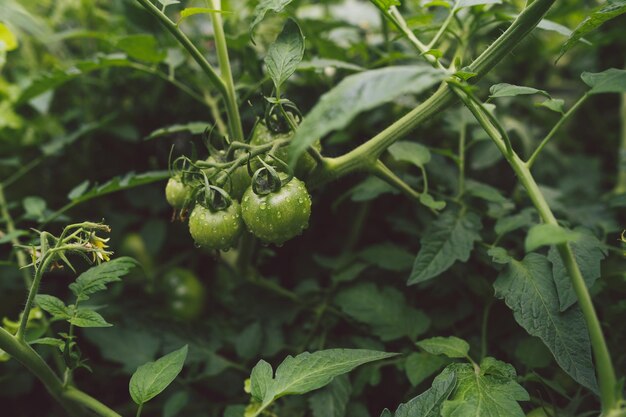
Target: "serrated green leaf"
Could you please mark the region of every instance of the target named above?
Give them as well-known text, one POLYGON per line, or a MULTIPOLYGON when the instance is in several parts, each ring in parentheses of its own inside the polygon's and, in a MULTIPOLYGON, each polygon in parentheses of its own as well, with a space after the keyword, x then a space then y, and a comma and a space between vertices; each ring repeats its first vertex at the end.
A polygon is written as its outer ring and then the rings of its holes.
POLYGON ((479 217, 475 214, 454 209, 450 209, 440 215, 438 219, 431 224, 422 237, 420 250, 415 260, 409 280, 408 285, 420 283, 439 275, 450 267, 458 260, 464 262, 468 260, 475 241, 480 239, 479 231, 482 227, 479 217))
POLYGON ((587 17, 576 27, 571 35, 563 45, 561 49, 559 57, 575 46, 580 39, 606 22, 626 12, 626 0, 616 0, 606 4, 587 17))
POLYGON ((508 97, 520 95, 525 95, 540 94, 550 98, 550 96, 545 90, 541 90, 531 87, 519 86, 506 83, 500 83, 490 87, 490 98, 508 97))
POLYGON ((58 298, 54 296, 43 294, 37 294, 35 297, 35 303, 38 307, 47 312, 56 318, 66 319, 71 317, 71 310, 67 307, 63 301, 58 298))
POLYGON ((134 259, 127 257, 120 257, 108 262, 102 263, 87 270, 78 277, 75 282, 69 285, 69 288, 80 301, 89 299, 89 295, 106 289, 107 284, 120 281, 122 276, 126 275, 137 263, 134 259))
POLYGON ((426 65, 416 65, 414 66, 394 66, 357 73, 344 78, 337 86, 322 96, 315 106, 304 119, 297 130, 290 146, 290 163, 295 164, 301 154, 318 139, 322 138, 332 131, 344 128, 360 113, 375 108, 404 94, 417 94, 423 92, 444 79, 447 73, 426 65))
POLYGON ((68 319, 69 322, 77 327, 86 328, 109 327, 113 324, 108 323, 100 314, 93 310, 84 308, 82 308, 75 312, 74 316, 68 319))
POLYGON ((388 148, 388 150, 395 160, 408 162, 422 168, 431 160, 431 155, 428 148, 418 143, 405 141, 398 141, 388 148))
POLYGON ((340 375, 334 379, 331 383, 324 388, 315 392, 309 399, 309 405, 314 417, 345 417, 347 405, 350 398, 351 388, 350 380, 347 375, 340 375))
POLYGON ((576 241, 581 238, 581 234, 557 225, 547 224, 539 224, 533 226, 528 233, 525 240, 525 248, 526 252, 530 252, 544 246, 554 245, 576 241))
POLYGON ((403 337, 415 338, 426 331, 430 324, 430 320, 423 312, 408 305, 402 293, 393 287, 384 287, 381 291, 374 283, 361 283, 341 291, 335 296, 335 303, 347 314, 356 320, 370 326, 373 334, 377 335, 384 341, 394 340, 403 337))
POLYGON ((251 393, 252 397, 261 402, 265 399, 272 386, 273 380, 273 370, 270 364, 263 360, 260 360, 252 370, 250 379, 251 393))
POLYGON ((562 314, 559 310, 559 302, 552 276, 549 262, 546 257, 532 252, 521 261, 512 260, 498 277, 494 284, 497 298, 502 298, 513 311, 515 319, 530 335, 539 337, 551 351, 560 367, 580 384, 597 392, 597 384, 591 357, 590 341, 583 316, 578 306, 573 306, 562 314))
POLYGON ((444 401, 448 398, 455 387, 457 378, 451 368, 447 367, 435 378, 431 388, 408 402, 400 405, 393 415, 389 410, 385 410, 381 416, 396 417, 441 417, 441 407, 444 401))
POLYGON ((278 37, 274 43, 270 45, 265 61, 268 74, 273 81, 276 89, 280 91, 282 85, 296 70, 304 55, 305 45, 304 37, 296 21, 292 19, 288 19, 278 37))
POLYGON ((294 0, 260 0, 253 13, 254 17, 253 21, 250 26, 250 31, 251 38, 255 28, 264 18, 267 12, 271 11, 275 13, 281 12, 286 6, 290 4, 294 0))
POLYGON ((416 386, 420 384, 450 362, 443 356, 432 355, 426 352, 414 352, 408 356, 405 362, 405 372, 408 379, 412 386, 416 386))
MULTIPOLYGON (((585 229, 576 229, 580 234, 580 239, 570 245, 587 287, 591 288, 595 282, 601 275, 601 264, 607 253, 602 244, 592 233, 585 229)), ((577 302, 577 298, 567 271, 557 250, 555 247, 551 247, 548 253, 548 258, 552 264, 552 272, 559 300, 560 311, 564 311, 577 302)))
POLYGON ((501 204, 507 202, 507 200, 498 189, 489 185, 472 180, 467 180, 465 188, 465 193, 472 196, 477 197, 489 202, 501 204))
POLYGON ((468 357, 470 346, 465 340, 452 336, 447 337, 434 337, 417 342, 417 346, 429 353, 433 355, 444 355, 450 358, 464 358, 468 357))
POLYGON ((398 354, 359 349, 331 349, 311 353, 305 352, 294 357, 289 356, 278 366, 273 380, 267 382, 267 366, 263 365, 264 370, 258 372, 263 379, 255 381, 257 375, 251 375, 251 387, 258 385, 256 396, 264 392, 261 407, 256 411, 256 415, 270 404, 277 398, 287 395, 296 394, 303 394, 324 387, 336 377, 346 373, 363 364, 391 357, 398 354))
POLYGON ((471 364, 455 364, 453 369, 458 381, 454 392, 450 399, 443 402, 441 417, 447 417, 488 416, 493 417, 524 417, 525 414, 517 401, 529 401, 529 394, 515 381, 516 373, 512 366, 488 357, 480 362, 480 370, 478 374, 471 364))
POLYGON ((187 344, 181 348, 162 357, 153 362, 150 362, 140 366, 132 376, 129 385, 129 392, 134 402, 138 404, 143 404, 158 395, 170 385, 182 370, 187 355, 188 349, 187 344))
POLYGON ((602 72, 594 73, 585 72, 581 74, 581 79, 591 88, 587 94, 615 93, 626 93, 626 70, 611 68, 602 72))

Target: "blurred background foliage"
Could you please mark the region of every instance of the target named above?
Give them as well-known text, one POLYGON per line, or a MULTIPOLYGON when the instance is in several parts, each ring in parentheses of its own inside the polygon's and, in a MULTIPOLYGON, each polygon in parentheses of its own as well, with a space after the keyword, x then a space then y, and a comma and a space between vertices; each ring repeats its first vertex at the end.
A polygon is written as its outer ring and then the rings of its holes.
MULTIPOLYGON (((233 251, 219 257, 195 248, 183 222, 173 222, 162 192, 171 146, 175 153, 207 155, 198 135, 183 131, 146 140, 151 133, 165 126, 194 122, 213 125, 219 100, 199 68, 159 24, 132 0, 0 0, 0 19, 17 38, 17 48, 4 52, 0 68, 0 175, 3 191, 23 243, 28 243, 30 227, 58 230, 70 220, 104 220, 112 226, 111 247, 117 254, 135 256, 144 267, 92 303, 103 306, 115 328, 82 331, 79 343, 94 372, 80 370, 75 377, 82 388, 124 414, 131 415, 126 381, 137 366, 187 342, 191 348, 184 376, 145 409, 145 416, 164 416, 163 408, 184 404, 183 416, 221 416, 225 405, 246 402, 242 384, 259 357, 271 361, 302 351, 333 347, 356 347, 411 353, 417 337, 453 334, 467 339, 479 352, 483 315, 489 310, 489 354, 514 364, 534 400, 529 409, 547 402, 578 416, 598 405, 560 370, 542 344, 522 331, 502 301, 494 303, 490 284, 496 276, 484 249, 479 247, 468 264, 458 264, 437 281, 407 288, 404 283, 419 245, 419 238, 435 216, 376 180, 352 175, 315 192, 310 230, 282 247, 260 247, 256 262, 267 281, 262 286, 232 272, 233 251), (357 287, 365 309, 378 308, 388 319, 379 323, 342 309, 336 293, 357 287), (80 196, 116 177, 108 194, 83 201, 80 196), (400 326, 398 338, 375 330, 400 326), (123 190, 143 178, 147 184, 123 190), (357 280, 378 287, 358 287, 357 280)), ((608 197, 616 184, 623 119, 619 95, 597 95, 567 124, 536 165, 537 176, 558 215, 576 225, 586 225, 613 248, 626 221, 624 195, 608 197)), ((306 113, 324 92, 354 70, 415 62, 415 52, 391 30, 367 1, 294 1, 286 13, 297 16, 307 40, 305 63, 290 81, 286 94, 306 113), (320 59, 341 61, 328 66, 320 59)), ((586 90, 578 75, 625 65, 624 15, 589 35, 588 39, 555 62, 565 37, 558 32, 537 29, 479 85, 483 90, 500 81, 546 90, 569 105, 586 90)), ((224 1, 226 29, 245 130, 248 134, 272 89, 263 70, 263 56, 284 22, 284 15, 269 16, 256 31, 255 44, 250 41, 248 27, 256 1, 224 1)), ((444 364, 416 353, 402 359, 366 367, 352 374, 349 417, 375 416, 429 387, 429 376, 444 364), (421 358, 430 361, 434 369, 414 368, 421 358)), ((524 201, 514 177, 493 146, 472 125, 468 177, 496 188, 507 198, 498 202, 477 199, 474 203, 485 215, 483 224, 487 237, 496 219, 524 201)), ((593 289, 618 371, 626 369, 626 332, 621 331, 626 310, 624 261, 619 251, 613 249, 603 265, 603 277, 593 289)), ((431 147, 430 182, 437 195, 452 194, 457 186, 455 166, 441 154, 456 149, 459 121, 468 115, 457 108, 421 126, 407 138, 431 147)), ((0 363, 0 401, 7 416, 64 415, 40 385, 14 361, 0 363)), ((560 117, 536 104, 538 98, 499 99, 497 108, 517 147, 528 150, 560 117)), ((347 130, 336 132, 324 141, 324 154, 339 155, 375 134, 417 103, 408 97, 360 116, 347 130)), ((16 267, 4 224, 0 224, 0 317, 16 320, 26 294, 20 272, 16 267)), ((478 55, 502 30, 523 1, 508 1, 483 15, 468 44, 466 60, 478 55)), ((418 35, 432 37, 445 16, 445 9, 404 0, 401 10, 418 35)), ((557 2, 547 18, 572 30, 599 2, 570 0, 557 2)), ((210 21, 201 15, 185 19, 180 26, 213 63, 215 59, 210 21)), ((55 270, 44 282, 44 291, 66 298, 69 273, 55 270)), ((309 416, 308 397, 285 400, 276 413, 281 416, 309 416)), ((388 158, 410 183, 418 184, 420 172, 388 158)), ((523 232, 506 235, 505 244, 522 252, 523 232)), ((205 7, 203 2, 187 1, 184 6, 205 7)))

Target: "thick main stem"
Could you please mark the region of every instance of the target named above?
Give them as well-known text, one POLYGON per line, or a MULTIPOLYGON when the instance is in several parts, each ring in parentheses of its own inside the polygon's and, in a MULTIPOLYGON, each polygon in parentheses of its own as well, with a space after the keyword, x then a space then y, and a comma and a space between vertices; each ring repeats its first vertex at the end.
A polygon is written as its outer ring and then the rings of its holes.
MULTIPOLYGON (((428 99, 394 123, 374 137, 351 151, 337 158, 325 158, 324 164, 317 171, 311 182, 312 186, 317 186, 352 172, 360 170, 377 159, 384 150, 428 119, 442 112, 456 101, 456 97, 451 87, 443 83, 437 91, 428 99)), ((492 44, 470 65, 468 70, 476 74, 470 81, 475 82, 481 79, 515 47, 540 21, 556 0, 537 0, 522 12, 506 31, 492 44)))
MULTIPOLYGON (((617 407, 616 388, 616 378, 610 355, 601 326, 590 295, 569 243, 565 243, 556 246, 568 273, 586 322, 594 355, 599 383, 602 409, 605 414, 617 407)), ((527 191, 530 198, 538 211, 541 218, 547 224, 558 225, 557 221, 533 177, 528 166, 514 153, 508 160, 521 183, 527 191)))
POLYGON ((211 0, 213 9, 220 11, 211 13, 216 44, 218 61, 222 80, 225 85, 225 100, 227 108, 229 129, 231 136, 231 140, 236 140, 240 141, 244 140, 243 131, 239 111, 237 99, 229 58, 227 45, 223 26, 223 22, 221 14, 221 0, 211 0))
POLYGON ((90 409, 103 417, 121 417, 120 415, 84 392, 72 387, 64 387, 62 382, 46 363, 27 343, 18 341, 18 339, 0 327, 0 348, 5 351, 24 366, 43 383, 53 398, 58 401, 71 416, 81 417, 86 414, 82 407, 83 406, 90 409))

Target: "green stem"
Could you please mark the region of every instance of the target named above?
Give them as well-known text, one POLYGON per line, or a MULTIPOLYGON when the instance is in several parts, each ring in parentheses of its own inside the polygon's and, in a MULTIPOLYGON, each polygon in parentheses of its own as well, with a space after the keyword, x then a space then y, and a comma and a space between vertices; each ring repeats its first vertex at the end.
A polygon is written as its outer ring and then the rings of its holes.
MULTIPOLYGON (((211 13, 215 37, 215 41, 217 50, 217 54, 222 80, 225 84, 225 94, 224 96, 227 108, 229 128, 232 140, 245 140, 244 136, 239 111, 234 83, 228 53, 227 45, 223 27, 222 16, 220 12, 211 13)), ((211 0, 212 8, 216 10, 222 10, 221 5, 221 0, 211 0)))
POLYGON ((192 58, 196 61, 208 77, 211 82, 225 99, 227 98, 227 89, 225 84, 211 65, 204 57, 187 36, 179 29, 177 25, 173 22, 160 10, 149 1, 151 0, 137 0, 143 7, 161 22, 187 51, 191 54, 192 58))
POLYGON ((407 196, 419 202, 420 193, 412 188, 407 184, 385 165, 382 161, 378 160, 370 170, 372 174, 376 175, 376 176, 399 190, 407 196))
POLYGON ((21 167, 12 175, 6 179, 1 183, 5 188, 11 185, 33 169, 46 159, 46 156, 41 156, 30 161, 25 165, 21 167))
MULTIPOLYGON (((337 158, 325 158, 324 163, 311 180, 311 186, 317 186, 355 171, 362 170, 376 161, 381 153, 395 142, 414 129, 423 122, 439 114, 454 103, 456 96, 451 87, 443 83, 437 91, 428 99, 374 137, 351 151, 337 158)), ((515 47, 540 21, 552 5, 555 0, 536 0, 522 12, 506 31, 479 56, 474 62, 469 65, 469 71, 477 74, 470 81, 475 82, 481 79, 515 47)))
POLYGON ((551 130, 541 142, 528 160, 527 164, 530 169, 543 149, 567 120, 579 109, 589 96, 588 94, 584 94, 559 120, 554 126, 551 130))
POLYGON ((143 403, 142 403, 140 404, 139 405, 136 413, 136 417, 140 417, 143 407, 143 403))
POLYGON ((36 269, 35 275, 27 299, 16 336, 17 340, 21 342, 24 340, 25 332, 29 317, 30 311, 33 305, 35 296, 37 295, 39 287, 43 274, 48 268, 55 257, 48 255, 36 269))
POLYGON ((70 415, 80 417, 86 415, 81 406, 88 408, 95 412, 102 417, 121 417, 120 415, 89 395, 75 388, 71 387, 64 388, 62 382, 52 370, 30 345, 24 342, 21 342, 5 330, 0 327, 0 347, 24 366, 43 383, 48 391, 57 402, 59 402, 70 415))
MULTIPOLYGON (((11 215, 8 209, 8 207, 4 192, 4 186, 0 182, 0 213, 6 224, 7 233, 14 233, 16 229, 11 215)), ((26 268, 22 268, 28 263, 24 252, 19 248, 15 248, 15 250, 18 266, 23 269, 21 271, 24 282, 27 288, 32 285, 30 274, 26 268)), ((20 245, 19 238, 15 237, 10 240, 13 245, 20 245)))
MULTIPOLYGON (((602 408, 605 415, 618 407, 619 400, 616 396, 617 390, 617 382, 609 351, 590 295, 569 243, 556 245, 569 276, 585 319, 594 355, 599 383, 602 408)), ((486 116, 477 119, 481 125, 499 148, 517 176, 520 182, 527 192, 531 201, 537 210, 544 223, 558 226, 558 222, 534 178, 528 165, 514 152, 508 153, 505 148, 499 131, 486 116)))
POLYGON ((427 49, 430 50, 434 47, 443 35, 448 27, 454 16, 457 10, 457 4, 460 2, 456 1, 454 6, 451 10, 440 28, 436 34, 427 46, 427 49))

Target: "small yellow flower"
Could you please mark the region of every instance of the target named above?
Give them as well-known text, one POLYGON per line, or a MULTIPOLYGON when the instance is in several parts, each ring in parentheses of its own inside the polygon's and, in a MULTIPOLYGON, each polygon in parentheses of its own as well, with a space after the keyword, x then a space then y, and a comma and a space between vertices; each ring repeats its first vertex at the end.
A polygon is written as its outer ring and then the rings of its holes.
POLYGON ((113 252, 105 250, 110 246, 106 245, 110 238, 105 239, 98 236, 94 232, 90 233, 89 242, 85 245, 89 248, 93 249, 93 261, 99 263, 102 261, 109 261, 111 253, 113 252))

